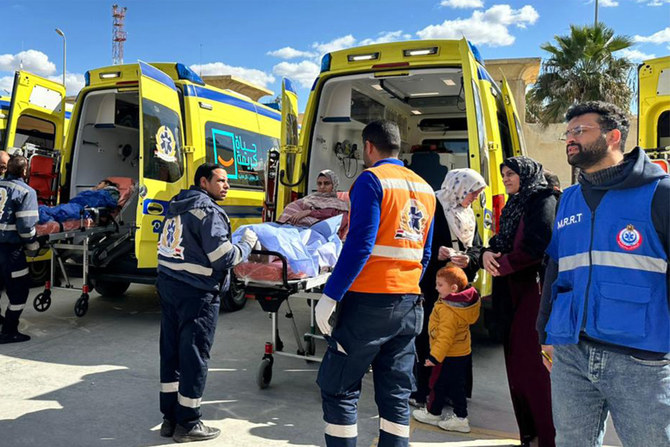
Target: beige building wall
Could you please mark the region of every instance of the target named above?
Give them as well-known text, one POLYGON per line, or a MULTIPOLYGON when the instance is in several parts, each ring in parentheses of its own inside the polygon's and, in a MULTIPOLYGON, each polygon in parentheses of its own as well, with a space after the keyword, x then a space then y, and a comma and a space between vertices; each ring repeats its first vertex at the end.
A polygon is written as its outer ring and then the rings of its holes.
MULTIPOLYGON (((545 128, 538 124, 525 123, 525 95, 527 86, 535 82, 539 74, 541 63, 541 58, 518 58, 516 59, 505 59, 485 60, 485 67, 494 80, 501 82, 504 75, 507 80, 514 98, 522 125, 526 144, 527 155, 543 164, 545 168, 554 172, 559 176, 562 187, 570 186, 571 182, 571 168, 566 161, 565 150, 565 145, 558 137, 567 129, 564 123, 550 125, 545 128)), ((637 117, 630 116, 630 129, 626 144, 626 151, 630 150, 637 145, 637 117)))

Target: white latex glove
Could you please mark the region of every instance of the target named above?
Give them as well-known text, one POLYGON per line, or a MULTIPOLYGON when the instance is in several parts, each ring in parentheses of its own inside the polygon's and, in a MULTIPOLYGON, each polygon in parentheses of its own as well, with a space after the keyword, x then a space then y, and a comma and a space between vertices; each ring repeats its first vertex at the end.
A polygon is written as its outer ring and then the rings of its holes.
POLYGON ((244 231, 241 238, 241 241, 249 244, 249 246, 253 248, 258 240, 258 237, 254 231, 248 228, 244 230, 244 231))
POLYGON ((332 331, 332 328, 329 322, 329 320, 338 302, 324 294, 322 294, 316 305, 315 310, 315 316, 317 324, 321 332, 325 335, 330 335, 332 331))

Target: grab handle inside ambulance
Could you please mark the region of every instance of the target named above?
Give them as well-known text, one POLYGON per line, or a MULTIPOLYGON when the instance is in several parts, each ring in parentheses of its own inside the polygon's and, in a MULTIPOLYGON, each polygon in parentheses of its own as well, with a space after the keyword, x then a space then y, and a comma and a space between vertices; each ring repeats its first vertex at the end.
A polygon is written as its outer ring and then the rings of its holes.
POLYGON ((297 186, 304 180, 306 173, 306 164, 303 162, 301 165, 301 174, 297 181, 293 183, 290 182, 290 180, 284 181, 284 177, 287 176, 287 175, 284 169, 280 171, 279 180, 282 185, 288 187, 293 187, 297 186))

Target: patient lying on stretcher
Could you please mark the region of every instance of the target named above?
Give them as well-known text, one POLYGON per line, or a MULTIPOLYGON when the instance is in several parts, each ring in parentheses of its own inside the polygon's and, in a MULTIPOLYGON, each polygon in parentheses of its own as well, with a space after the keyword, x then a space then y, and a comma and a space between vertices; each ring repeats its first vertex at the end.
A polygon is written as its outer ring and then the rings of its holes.
POLYGON ((97 185, 91 189, 81 192, 67 203, 51 207, 43 205, 39 206, 39 219, 38 223, 41 224, 51 221, 62 222, 73 219, 80 219, 85 208, 89 207, 113 209, 117 206, 120 194, 119 189, 117 184, 108 179, 104 179, 97 185))
MULTIPOLYGON (((315 276, 331 269, 337 261, 348 226, 348 203, 338 198, 336 191, 338 180, 335 174, 328 169, 320 172, 317 178, 317 191, 288 205, 276 223, 265 223, 250 226, 257 235, 262 249, 281 253, 288 261, 288 279, 296 279, 315 276)), ((234 270, 237 278, 245 280, 278 282, 282 277, 282 262, 272 257, 264 256, 260 258, 251 256, 249 262, 239 263, 234 270)), ((247 226, 242 226, 233 235, 233 242, 240 238, 242 233, 247 226)))

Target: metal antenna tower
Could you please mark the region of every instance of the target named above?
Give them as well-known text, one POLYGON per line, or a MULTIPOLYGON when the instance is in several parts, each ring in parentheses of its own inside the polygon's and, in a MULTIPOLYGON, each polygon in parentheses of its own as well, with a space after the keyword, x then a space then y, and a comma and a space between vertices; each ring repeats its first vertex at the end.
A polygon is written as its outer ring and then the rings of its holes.
POLYGON ((119 7, 116 3, 112 7, 113 26, 112 37, 113 48, 112 46, 113 58, 113 65, 123 64, 124 43, 127 39, 127 34, 124 29, 125 16, 127 8, 125 7, 119 7))

